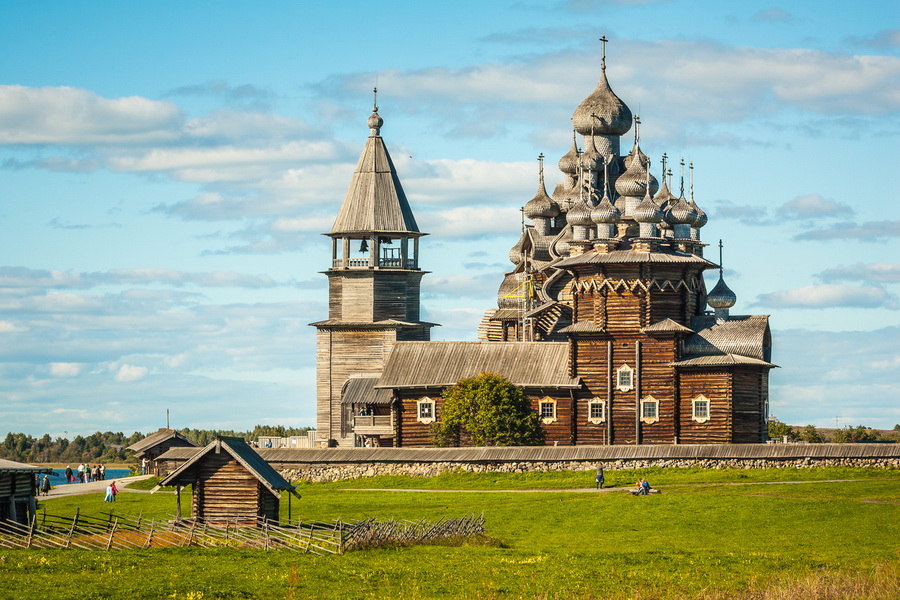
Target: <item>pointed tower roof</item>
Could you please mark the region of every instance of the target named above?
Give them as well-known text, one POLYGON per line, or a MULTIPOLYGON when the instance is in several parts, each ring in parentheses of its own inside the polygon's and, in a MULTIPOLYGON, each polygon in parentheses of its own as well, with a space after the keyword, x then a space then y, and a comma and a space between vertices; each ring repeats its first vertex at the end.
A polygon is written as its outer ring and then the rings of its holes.
POLYGON ((335 235, 367 233, 400 233, 424 235, 420 233, 394 165, 380 133, 383 120, 378 113, 377 103, 367 121, 370 131, 343 203, 332 228, 328 235, 335 235))

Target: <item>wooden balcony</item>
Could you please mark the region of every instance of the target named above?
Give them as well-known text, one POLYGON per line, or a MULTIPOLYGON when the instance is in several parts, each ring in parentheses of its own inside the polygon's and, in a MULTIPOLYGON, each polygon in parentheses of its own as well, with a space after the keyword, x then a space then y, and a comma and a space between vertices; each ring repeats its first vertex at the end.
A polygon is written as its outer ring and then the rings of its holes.
POLYGON ((391 415, 383 415, 361 416, 358 415, 353 417, 353 433, 360 435, 393 435, 394 432, 391 415))

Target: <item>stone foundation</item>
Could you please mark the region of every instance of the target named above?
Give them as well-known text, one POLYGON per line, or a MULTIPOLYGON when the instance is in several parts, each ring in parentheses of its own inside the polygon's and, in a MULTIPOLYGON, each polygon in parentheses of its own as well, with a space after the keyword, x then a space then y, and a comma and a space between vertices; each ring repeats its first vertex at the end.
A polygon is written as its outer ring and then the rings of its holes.
POLYGON ((329 482, 387 475, 404 475, 422 477, 431 477, 454 471, 513 473, 563 471, 593 471, 599 466, 611 471, 655 467, 667 468, 746 469, 777 468, 809 468, 835 466, 887 469, 900 469, 900 458, 815 458, 806 457, 793 459, 656 459, 634 460, 558 461, 553 462, 537 461, 493 462, 489 463, 473 462, 412 462, 408 463, 382 462, 335 464, 314 464, 283 466, 277 470, 289 481, 306 480, 313 482, 329 482))

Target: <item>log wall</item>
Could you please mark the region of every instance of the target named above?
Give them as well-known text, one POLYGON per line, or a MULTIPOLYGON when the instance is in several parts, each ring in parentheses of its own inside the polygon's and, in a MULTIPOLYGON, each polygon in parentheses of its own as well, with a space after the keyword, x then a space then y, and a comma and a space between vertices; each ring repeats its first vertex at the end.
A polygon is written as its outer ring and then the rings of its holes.
POLYGON ((273 496, 259 482, 255 477, 227 453, 215 454, 210 453, 206 455, 196 468, 197 482, 193 485, 192 514, 212 522, 216 521, 234 523, 246 526, 256 526, 258 516, 264 516, 272 520, 278 520, 277 501, 265 500, 264 495, 273 496))

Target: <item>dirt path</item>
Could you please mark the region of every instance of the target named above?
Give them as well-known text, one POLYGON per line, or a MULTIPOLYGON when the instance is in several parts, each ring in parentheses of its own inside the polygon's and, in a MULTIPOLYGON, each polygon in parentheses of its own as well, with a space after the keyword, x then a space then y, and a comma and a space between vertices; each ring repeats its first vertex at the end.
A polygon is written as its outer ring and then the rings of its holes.
POLYGON ((147 490, 134 490, 126 488, 127 484, 149 478, 152 475, 139 475, 115 479, 83 483, 76 483, 64 484, 53 487, 47 496, 42 494, 38 499, 50 499, 58 497, 77 495, 93 494, 104 495, 108 485, 115 480, 119 492, 124 493, 144 492, 147 490))
MULTIPOLYGON (((597 493, 620 492, 633 492, 637 486, 627 486, 625 487, 605 487, 601 489, 589 488, 537 488, 515 489, 427 489, 395 488, 345 488, 341 491, 365 491, 398 492, 447 493, 597 493)), ((700 487, 764 485, 836 483, 850 482, 873 481, 869 479, 835 479, 831 480, 795 481, 749 482, 726 482, 673 484, 665 485, 664 489, 687 487, 700 487)))

